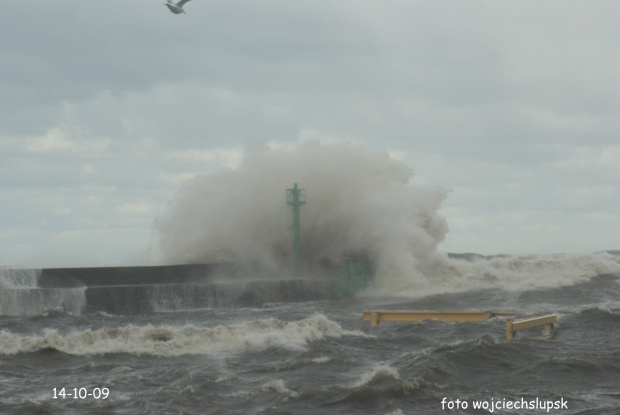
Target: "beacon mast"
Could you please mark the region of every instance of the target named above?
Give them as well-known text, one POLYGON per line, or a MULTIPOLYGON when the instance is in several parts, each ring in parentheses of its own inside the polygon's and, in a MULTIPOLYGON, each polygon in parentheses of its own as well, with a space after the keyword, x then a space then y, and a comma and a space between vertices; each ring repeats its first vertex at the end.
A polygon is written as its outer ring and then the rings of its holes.
POLYGON ((300 212, 301 208, 306 202, 305 189, 298 189, 297 183, 294 183, 294 187, 291 189, 287 189, 287 203, 289 206, 289 228, 293 232, 294 250, 294 266, 297 273, 301 272, 301 262, 300 239, 300 212))

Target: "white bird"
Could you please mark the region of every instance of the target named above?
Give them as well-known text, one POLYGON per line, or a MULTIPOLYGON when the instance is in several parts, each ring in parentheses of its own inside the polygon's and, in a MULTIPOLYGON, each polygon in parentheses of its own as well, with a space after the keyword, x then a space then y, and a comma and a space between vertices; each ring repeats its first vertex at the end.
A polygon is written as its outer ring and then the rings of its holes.
POLYGON ((175 14, 186 13, 183 9, 183 5, 189 1, 191 0, 181 0, 176 3, 176 4, 171 1, 173 0, 167 0, 167 3, 163 3, 170 9, 170 11, 175 14))

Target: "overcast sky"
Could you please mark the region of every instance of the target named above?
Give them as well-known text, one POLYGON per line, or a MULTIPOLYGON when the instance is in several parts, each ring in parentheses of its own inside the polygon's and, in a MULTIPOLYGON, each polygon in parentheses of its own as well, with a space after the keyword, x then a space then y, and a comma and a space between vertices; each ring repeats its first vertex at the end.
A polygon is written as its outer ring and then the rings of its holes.
POLYGON ((185 5, 186 14, 174 15, 158 0, 60 1, 32 0, 4 2, 0 22, 0 266, 108 265, 143 262, 153 255, 154 224, 185 179, 218 167, 236 167, 247 147, 258 139, 288 149, 309 138, 327 143, 351 141, 373 149, 383 149, 415 170, 413 183, 452 189, 440 212, 448 221, 449 233, 439 247, 442 251, 520 254, 579 253, 620 248, 620 24, 619 1, 580 1, 248 0, 194 0, 185 5))

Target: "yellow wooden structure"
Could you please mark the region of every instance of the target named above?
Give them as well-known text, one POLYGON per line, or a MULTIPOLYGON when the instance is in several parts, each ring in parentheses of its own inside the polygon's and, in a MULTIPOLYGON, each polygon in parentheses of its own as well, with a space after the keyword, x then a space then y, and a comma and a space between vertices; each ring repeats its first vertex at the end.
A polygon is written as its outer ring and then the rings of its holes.
POLYGON ((430 319, 434 319, 442 321, 459 322, 475 322, 484 321, 495 317, 512 316, 518 315, 518 313, 511 313, 487 311, 463 311, 443 312, 421 311, 364 311, 363 321, 370 321, 372 326, 376 326, 382 321, 421 321, 430 319))
POLYGON ((553 326, 557 321, 557 316, 554 314, 543 314, 523 319, 512 321, 506 321, 506 340, 514 340, 517 331, 523 330, 531 328, 544 326, 544 334, 534 338, 537 339, 550 339, 553 335, 553 326))
MULTIPOLYGON (((519 313, 507 312, 481 311, 459 311, 445 312, 423 311, 363 311, 363 321, 370 321, 371 326, 375 326, 379 325, 381 321, 397 321, 404 322, 421 321, 431 319, 453 322, 479 322, 488 320, 495 317, 509 317, 523 315, 519 313)), ((553 336, 553 325, 557 320, 556 314, 541 314, 517 320, 508 320, 506 323, 506 340, 514 340, 516 332, 525 329, 544 326, 545 334, 534 339, 547 339, 553 336)))

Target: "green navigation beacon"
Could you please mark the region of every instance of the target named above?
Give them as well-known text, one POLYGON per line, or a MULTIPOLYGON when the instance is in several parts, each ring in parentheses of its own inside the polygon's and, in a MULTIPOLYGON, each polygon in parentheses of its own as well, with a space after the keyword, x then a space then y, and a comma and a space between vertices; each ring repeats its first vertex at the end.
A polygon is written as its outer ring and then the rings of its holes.
POLYGON ((297 183, 294 183, 294 187, 291 189, 287 189, 287 203, 289 206, 289 229, 292 229, 294 244, 294 261, 295 271, 299 273, 301 270, 301 260, 300 237, 300 208, 306 203, 305 190, 303 189, 298 189, 297 183))

